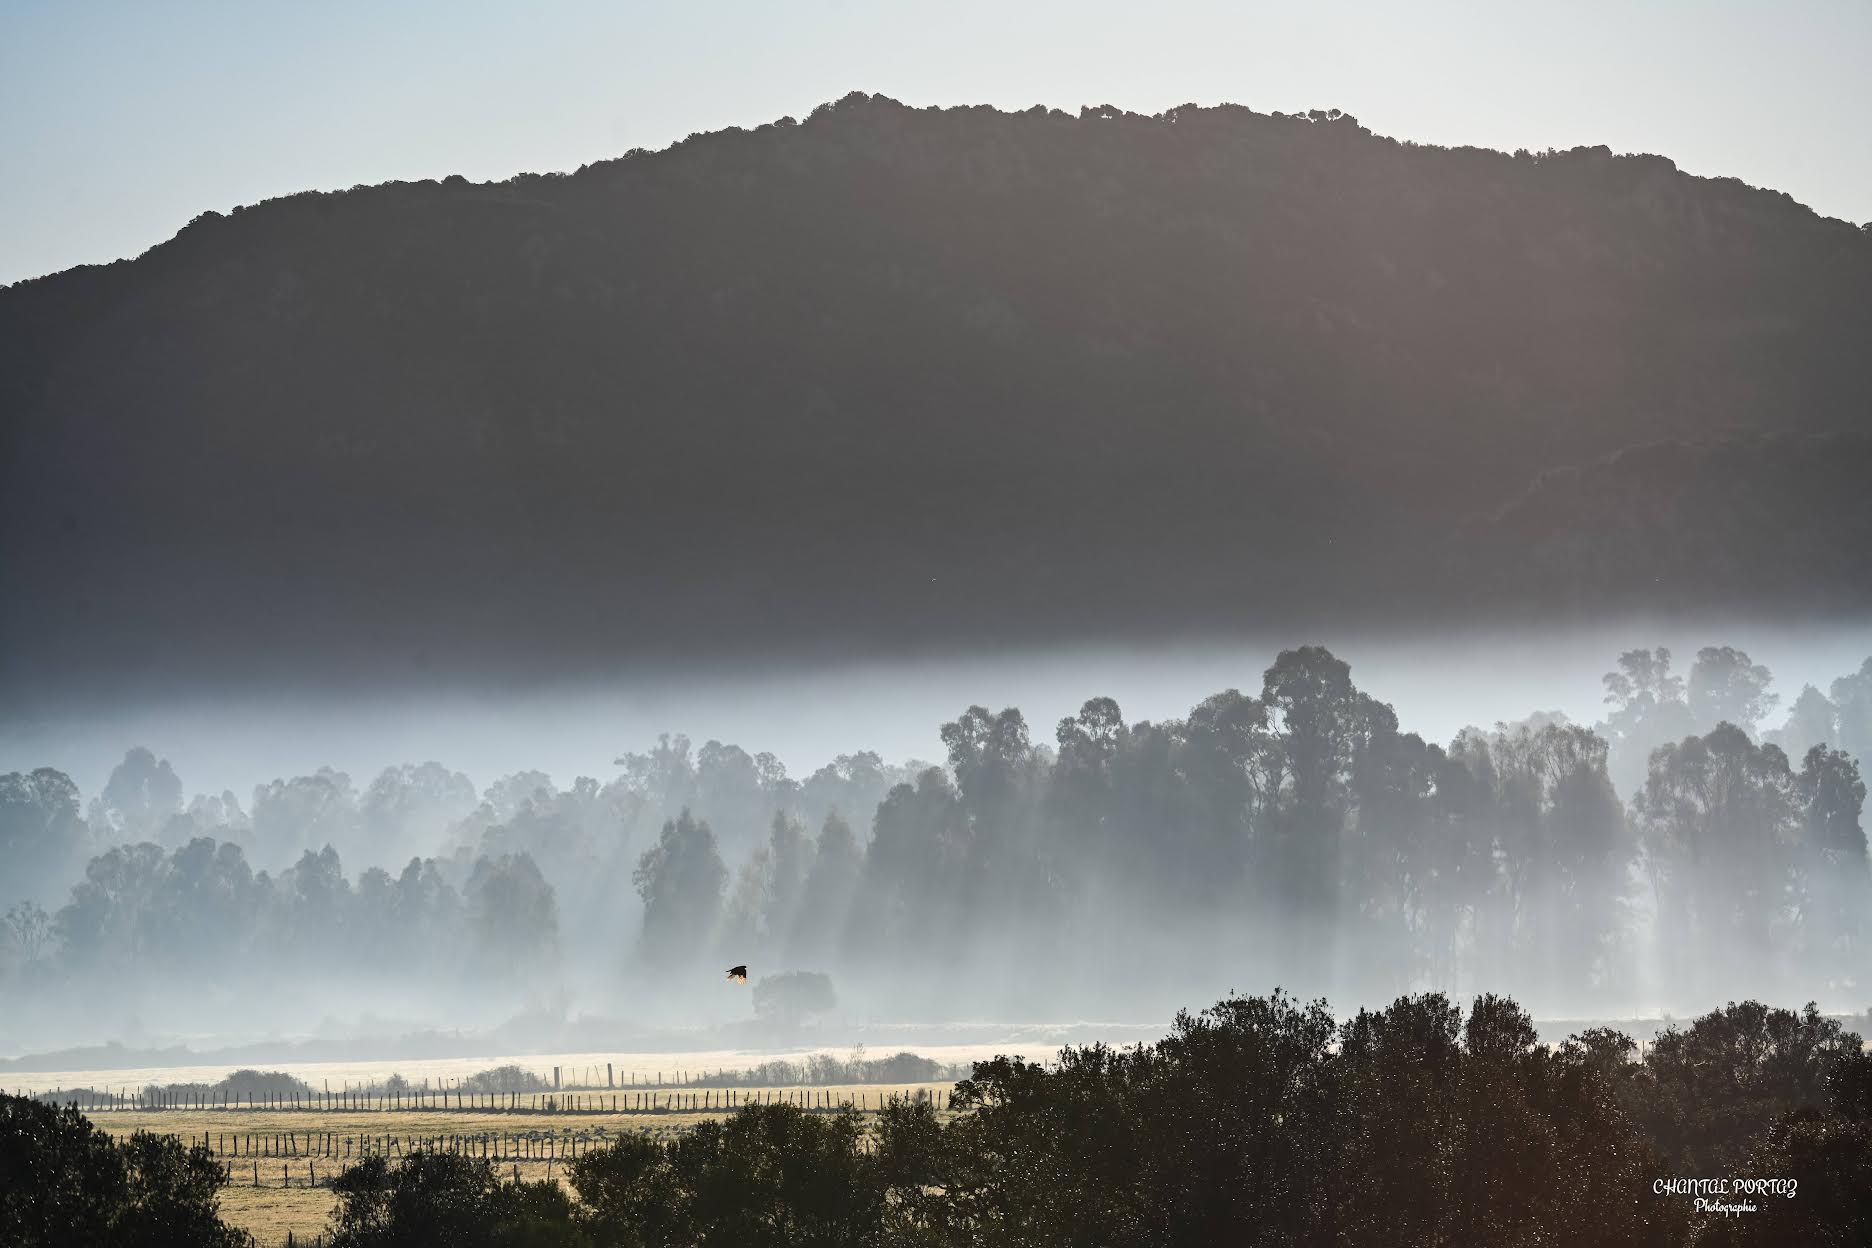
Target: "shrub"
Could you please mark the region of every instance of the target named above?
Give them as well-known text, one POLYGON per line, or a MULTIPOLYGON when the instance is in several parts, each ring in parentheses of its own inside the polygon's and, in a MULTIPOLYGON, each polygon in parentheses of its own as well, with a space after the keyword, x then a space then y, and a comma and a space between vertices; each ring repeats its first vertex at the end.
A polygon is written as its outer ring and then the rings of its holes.
POLYGON ((184 1148, 176 1138, 141 1131, 119 1145, 74 1108, 55 1109, 27 1098, 0 1095, 0 1243, 21 1248, 61 1245, 106 1245, 124 1248, 229 1248, 250 1243, 250 1237, 220 1221, 217 1196, 226 1179, 221 1166, 206 1147, 184 1148))

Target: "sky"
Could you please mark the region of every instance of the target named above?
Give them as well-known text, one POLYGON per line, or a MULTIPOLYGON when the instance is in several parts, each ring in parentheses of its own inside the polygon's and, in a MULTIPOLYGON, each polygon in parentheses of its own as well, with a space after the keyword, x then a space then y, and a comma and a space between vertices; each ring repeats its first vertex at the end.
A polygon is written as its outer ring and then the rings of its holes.
POLYGON ((961 1, 935 6, 885 0, 667 3, 266 3, 0 1, 0 284, 143 252, 199 214, 300 191, 462 174, 476 181, 577 166, 699 132, 805 114, 855 89, 919 105, 1111 105, 1146 113, 1185 103, 1239 103, 1263 111, 1342 107, 1376 132, 1424 142, 1533 150, 1589 144, 1668 155, 1687 171, 1781 189, 1825 215, 1872 222, 1872 72, 1872 4, 1862 0, 1790 0, 1752 4, 1584 0, 1578 3, 1150 3, 961 1))

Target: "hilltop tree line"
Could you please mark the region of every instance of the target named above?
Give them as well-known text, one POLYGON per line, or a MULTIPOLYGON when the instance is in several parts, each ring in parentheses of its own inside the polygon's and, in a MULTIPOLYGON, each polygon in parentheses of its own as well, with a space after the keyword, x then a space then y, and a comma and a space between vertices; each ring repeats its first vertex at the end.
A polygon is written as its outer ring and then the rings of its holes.
MULTIPOLYGON (((1045 1065, 1006 1055, 975 1064, 938 1115, 933 1100, 893 1100, 873 1119, 846 1107, 816 1114, 791 1105, 750 1106, 667 1139, 628 1133, 572 1160, 569 1186, 505 1178, 489 1160, 439 1150, 361 1160, 337 1177, 330 1248, 552 1245, 562 1248, 660 1248, 700 1244, 861 1248, 1082 1244, 1134 1248, 1228 1244, 1381 1246, 1566 1242, 1589 1246, 1858 1245, 1872 1232, 1872 1061, 1859 1036, 1818 1015, 1740 1002, 1663 1033, 1642 1057, 1625 1034, 1594 1028, 1549 1047, 1514 1001, 1484 993, 1466 1011, 1441 994, 1414 995, 1344 1018, 1279 993, 1228 998, 1199 1014, 1180 1013, 1170 1035, 1153 1045, 1067 1048, 1045 1065), (1777 1186, 1705 1197, 1754 1211, 1730 1217, 1697 1209, 1694 1194, 1661 1186, 1676 1179, 1771 1179, 1777 1186)), ((0 1112, 0 1178, 34 1164, 40 1181, 0 1183, 0 1228, 39 1244, 119 1218, 175 1228, 168 1236, 93 1241, 158 1244, 234 1242, 214 1216, 221 1171, 205 1156, 147 1136, 114 1146, 79 1116, 7 1097, 0 1112), (133 1202, 121 1185, 90 1183, 93 1169, 116 1175, 117 1155, 161 1150, 162 1173, 191 1169, 200 1179, 133 1202)))
POLYGON ((876 754, 849 754, 798 782, 770 755, 674 737, 619 759, 620 775, 559 790, 540 772, 507 776, 475 801, 469 780, 436 764, 388 769, 360 794, 331 770, 258 786, 247 811, 229 794, 182 803, 180 779, 148 750, 133 750, 81 818, 76 786, 52 770, 0 777, 6 879, 30 882, 108 839, 56 909, 25 899, 5 915, 11 973, 157 976, 208 967, 231 942, 288 968, 366 970, 382 948, 399 949, 398 967, 516 980, 557 965, 595 934, 605 963, 690 971, 720 959, 854 972, 963 969, 986 932, 1063 967, 1122 966, 1207 923, 1215 956, 1233 956, 1280 932, 1311 934, 1283 954, 1288 973, 1328 982, 1335 949, 1359 950, 1358 985, 1499 983, 1522 973, 1573 997, 1664 985, 1677 997, 1753 981, 1793 970, 1845 992, 1862 986, 1869 890, 1860 758, 1872 748, 1872 661, 1822 692, 1805 687, 1777 728, 1768 670, 1733 647, 1706 647, 1683 678, 1666 649, 1628 651, 1605 678, 1607 718, 1592 729, 1549 714, 1432 744, 1401 728, 1395 711, 1357 688, 1346 662, 1315 646, 1281 653, 1254 693, 1226 689, 1174 720, 1129 723, 1111 698, 1092 699, 1037 743, 1019 710, 973 707, 940 729, 946 765, 887 766, 876 754), (429 854, 346 875, 337 844, 360 856, 407 852, 428 838, 429 854), (291 864, 254 871, 248 852, 291 864), (1642 965, 1633 951, 1647 933, 1655 954, 1642 965))

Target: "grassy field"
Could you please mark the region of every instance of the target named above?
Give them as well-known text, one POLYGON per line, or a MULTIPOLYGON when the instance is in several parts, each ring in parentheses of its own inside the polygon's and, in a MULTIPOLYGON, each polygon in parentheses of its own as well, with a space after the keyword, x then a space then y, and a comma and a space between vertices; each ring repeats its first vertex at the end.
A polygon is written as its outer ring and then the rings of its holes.
MULTIPOLYGON (((563 1181, 567 1160, 623 1133, 675 1134, 732 1111, 728 1108, 670 1109, 641 1112, 609 1109, 611 1093, 591 1093, 588 1105, 602 1095, 606 1108, 569 1112, 416 1109, 354 1110, 111 1110, 92 1113, 92 1122, 117 1137, 145 1130, 175 1135, 188 1143, 206 1142, 231 1168, 233 1180, 222 1196, 223 1216, 267 1245, 284 1244, 288 1232, 299 1238, 325 1231, 337 1199, 324 1184, 366 1151, 387 1152, 393 1158, 426 1141, 496 1159, 503 1174, 563 1181)), ((735 1090, 738 1102, 774 1100, 831 1108, 847 1101, 874 1111, 890 1097, 930 1096, 945 1117, 950 1083, 735 1090)))

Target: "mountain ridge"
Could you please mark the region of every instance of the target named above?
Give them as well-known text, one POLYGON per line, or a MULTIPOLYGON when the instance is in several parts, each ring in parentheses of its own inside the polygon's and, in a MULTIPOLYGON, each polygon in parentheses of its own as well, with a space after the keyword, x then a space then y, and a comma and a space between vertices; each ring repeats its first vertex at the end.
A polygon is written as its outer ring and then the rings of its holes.
MULTIPOLYGON (((1385 140, 1333 109, 1292 117, 1221 105, 1142 116, 1113 110, 916 109, 855 93, 798 121, 711 133, 563 173, 308 192, 198 219, 139 258, 0 287, 0 400, 9 412, 0 547, 42 592, 0 609, 6 679, 53 678, 156 635, 176 657, 268 665, 254 632, 283 629, 288 650, 419 669, 531 644, 597 664, 682 641, 774 645, 833 636, 878 649, 928 636, 1008 641, 1095 627, 1139 635, 1270 622, 1368 605, 1431 617, 1454 597, 1474 609, 1537 610, 1560 595, 1494 574, 1517 553, 1468 535, 1544 473, 1637 446, 1866 431, 1872 234, 1738 181, 1682 174, 1669 159, 1591 149, 1516 155, 1385 140)), ((1777 577, 1774 600, 1791 611, 1866 595, 1814 576, 1777 577)), ((1695 543, 1660 600, 1699 605, 1695 543)), ((1658 601, 1624 584, 1598 604, 1617 609, 1658 601)), ((1706 605, 1739 604, 1729 576, 1706 605)))

